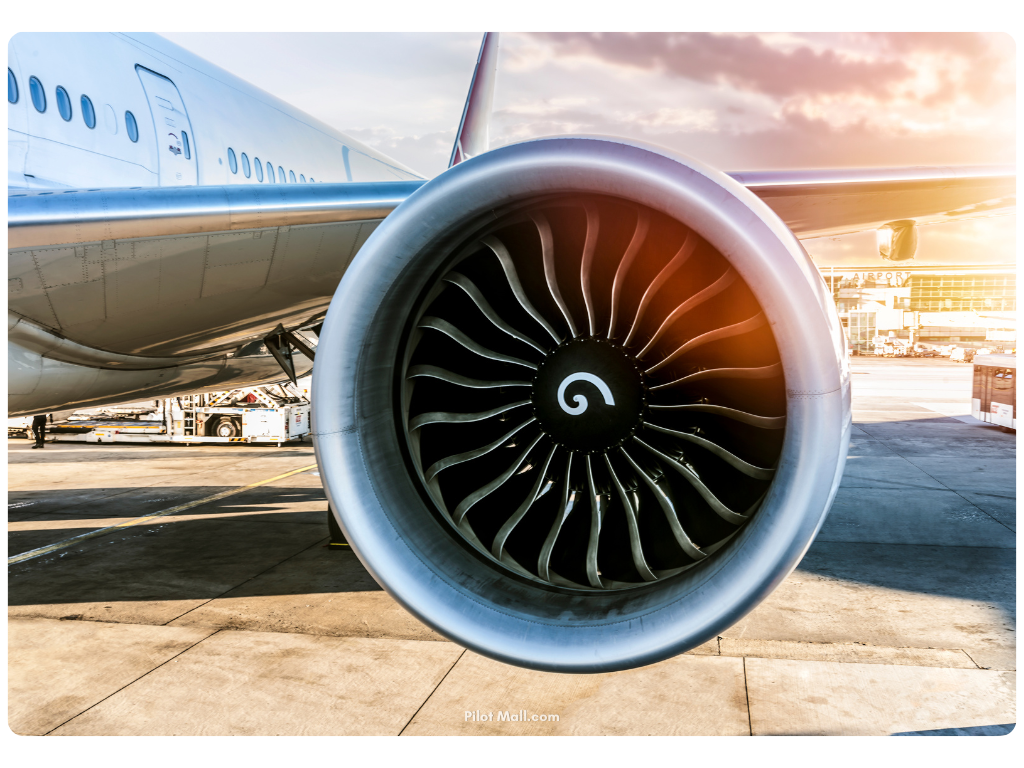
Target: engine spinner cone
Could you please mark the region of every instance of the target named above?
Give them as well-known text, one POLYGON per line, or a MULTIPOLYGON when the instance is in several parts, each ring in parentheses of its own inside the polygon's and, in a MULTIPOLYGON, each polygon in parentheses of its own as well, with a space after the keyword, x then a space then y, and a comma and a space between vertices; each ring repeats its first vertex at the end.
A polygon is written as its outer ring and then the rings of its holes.
POLYGON ((591 453, 602 452, 624 443, 639 429, 646 401, 646 394, 642 375, 633 357, 612 342, 594 337, 580 337, 563 343, 540 363, 534 380, 531 396, 535 414, 542 429, 558 443, 574 451, 591 453))

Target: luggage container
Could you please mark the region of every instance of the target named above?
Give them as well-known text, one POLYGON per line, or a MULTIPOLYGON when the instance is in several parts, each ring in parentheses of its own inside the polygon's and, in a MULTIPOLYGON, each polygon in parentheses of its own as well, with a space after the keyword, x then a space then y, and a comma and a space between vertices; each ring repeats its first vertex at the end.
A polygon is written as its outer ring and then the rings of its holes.
POLYGON ((988 354, 975 356, 972 402, 972 415, 979 420, 1000 426, 1005 430, 1016 430, 1016 395, 1015 382, 1016 360, 1015 355, 988 354))

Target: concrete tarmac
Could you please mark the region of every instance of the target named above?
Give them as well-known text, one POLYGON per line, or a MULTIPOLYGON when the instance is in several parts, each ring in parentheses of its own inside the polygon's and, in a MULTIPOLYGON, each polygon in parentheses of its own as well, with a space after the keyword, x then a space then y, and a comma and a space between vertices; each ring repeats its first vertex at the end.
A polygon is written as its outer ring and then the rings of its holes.
POLYGON ((608 735, 887 734, 997 735, 1009 732, 1015 720, 1015 436, 969 418, 972 366, 933 359, 854 358, 854 431, 847 468, 831 514, 800 566, 765 602, 721 636, 689 653, 639 670, 590 676, 537 673, 490 661, 449 642, 411 616, 378 587, 351 552, 327 548, 326 504, 315 467, 257 487, 245 487, 316 463, 309 443, 280 447, 50 444, 36 451, 27 440, 9 440, 9 557, 237 488, 239 493, 128 527, 116 528, 9 567, 9 726, 17 734, 90 735, 604 734, 608 735))

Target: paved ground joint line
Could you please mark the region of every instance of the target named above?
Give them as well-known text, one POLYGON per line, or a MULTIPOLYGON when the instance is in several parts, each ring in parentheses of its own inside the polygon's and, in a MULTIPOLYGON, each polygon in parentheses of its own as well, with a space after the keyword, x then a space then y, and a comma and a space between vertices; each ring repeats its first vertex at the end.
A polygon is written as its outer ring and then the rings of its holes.
MULTIPOLYGON (((25 518, 19 522, 26 522, 50 515, 57 514, 61 514, 64 510, 72 507, 75 502, 69 502, 67 506, 55 509, 45 512, 41 512, 31 517, 25 518)), ((107 496, 103 496, 98 499, 105 501, 109 499, 113 499, 131 492, 148 488, 153 487, 155 484, 148 486, 139 486, 125 489, 117 493, 113 493, 107 496)))
POLYGON ((992 669, 990 668, 981 666, 966 649, 960 649, 968 658, 978 669, 992 669))
POLYGON ((107 534, 161 517, 184 511, 207 503, 229 497, 253 488, 259 487, 290 476, 314 469, 318 465, 314 464, 275 476, 271 478, 222 492, 118 524, 86 533, 49 545, 12 556, 8 558, 8 566, 12 565, 66 548, 80 542, 107 534))
MULTIPOLYGON (((940 479, 932 475, 913 461, 912 458, 907 457, 890 448, 896 455, 905 460, 913 466, 921 471, 944 487, 948 491, 952 492, 983 514, 1016 535, 1014 530, 979 506, 965 497, 957 490, 949 487, 940 479)), ((1004 497, 1007 498, 1016 498, 1014 497, 1004 497)))
POLYGON ((216 634, 220 633, 223 629, 217 628, 208 635, 202 638, 168 659, 142 674, 138 677, 87 707, 80 712, 67 719, 45 733, 46 736, 50 735, 55 731, 75 719, 79 717, 120 692, 167 664, 172 662, 180 656, 216 634))
POLYGON ((397 735, 401 736, 426 704, 443 683, 446 678, 466 653, 466 649, 464 649, 450 667, 434 689, 432 690, 413 714, 397 735))
POLYGON ((298 551, 241 582, 226 589, 221 593, 204 601, 198 605, 192 607, 181 614, 170 619, 161 626, 169 626, 171 623, 208 604, 214 600, 219 599, 230 592, 243 586, 251 581, 307 551, 329 540, 330 537, 324 537, 298 551))
POLYGON ((753 737, 752 720, 749 697, 749 689, 747 677, 746 662, 746 656, 742 657, 744 685, 747 713, 748 711, 748 723, 749 735, 753 737))
MULTIPOLYGON (((238 461, 230 462, 193 473, 197 476, 213 472, 217 472, 243 464, 247 462, 261 458, 274 458, 265 454, 246 457, 239 457, 238 461)), ((100 497, 96 500, 112 499, 125 494, 144 489, 159 488, 162 480, 156 480, 151 483, 127 488, 120 492, 100 497)), ((66 506, 40 513, 24 520, 27 521, 53 514, 58 514, 73 506, 73 501, 66 506)), ((17 490, 13 492, 21 492, 17 490)))

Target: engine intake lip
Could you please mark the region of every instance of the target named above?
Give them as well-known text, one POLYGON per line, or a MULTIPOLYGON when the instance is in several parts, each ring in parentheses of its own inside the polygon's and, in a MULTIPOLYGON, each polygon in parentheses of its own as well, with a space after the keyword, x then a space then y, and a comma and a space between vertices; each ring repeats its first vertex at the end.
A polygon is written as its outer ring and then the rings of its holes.
POLYGON ((354 549, 377 581, 418 617, 447 636, 483 654, 513 664, 560 672, 606 672, 655 662, 703 643, 750 611, 796 566, 823 520, 841 476, 850 429, 849 382, 842 332, 817 272, 793 235, 764 204, 733 180, 690 159, 638 144, 588 138, 538 140, 495 150, 460 165, 422 187, 379 227, 359 252, 335 296, 323 330, 314 380, 316 450, 328 496, 354 549), (394 363, 409 338, 407 308, 422 305, 424 294, 468 233, 482 231, 500 213, 555 194, 604 195, 632 201, 683 222, 715 247, 753 291, 777 342, 785 379, 787 427, 775 478, 756 515, 711 562, 656 585, 595 595, 553 591, 545 585, 508 577, 460 544, 433 514, 409 472, 393 405, 396 397, 394 363))

